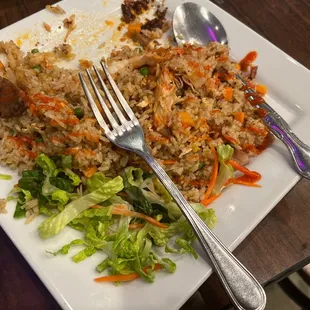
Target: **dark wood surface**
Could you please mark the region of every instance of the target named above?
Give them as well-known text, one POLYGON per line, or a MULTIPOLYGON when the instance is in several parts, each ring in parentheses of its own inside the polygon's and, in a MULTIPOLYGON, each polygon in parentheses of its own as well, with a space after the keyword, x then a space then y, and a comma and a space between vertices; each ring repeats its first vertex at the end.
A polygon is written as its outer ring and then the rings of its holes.
MULTIPOLYGON (((236 250, 235 254, 248 269, 265 285, 273 281, 277 281, 310 262, 310 183, 303 179, 290 192, 257 227, 236 250)), ((280 48, 305 66, 310 68, 310 0, 263 0, 259 1, 243 0, 214 0, 218 5, 280 48)), ((0 228, 0 309, 60 309, 56 302, 2 230, 0 228)), ((42 9, 45 5, 55 2, 46 0, 0 0, 0 29, 42 9)), ((200 288, 200 293, 205 299, 210 310, 212 305, 215 310, 228 303, 214 275, 200 288)), ((189 302, 187 309, 192 308, 189 302)))

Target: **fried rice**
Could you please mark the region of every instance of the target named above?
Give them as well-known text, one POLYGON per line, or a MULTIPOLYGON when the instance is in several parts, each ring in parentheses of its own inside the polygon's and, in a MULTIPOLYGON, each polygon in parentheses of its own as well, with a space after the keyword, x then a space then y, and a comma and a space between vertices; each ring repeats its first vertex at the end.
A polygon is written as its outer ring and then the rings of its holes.
MULTIPOLYGON (((118 86, 142 125, 147 143, 155 157, 175 182, 188 200, 198 202, 206 191, 212 171, 214 158, 210 147, 228 143, 235 148, 235 160, 246 163, 248 158, 259 154, 268 139, 269 133, 260 116, 259 109, 254 108, 246 99, 241 82, 234 77, 236 73, 241 74, 237 64, 229 60, 229 47, 214 42, 206 46, 187 45, 182 47, 157 48, 144 50, 125 47, 112 53, 107 62, 118 86)), ((131 165, 148 170, 143 161, 135 155, 113 146, 105 137, 90 109, 79 82, 78 70, 63 69, 57 66, 58 56, 56 52, 24 53, 12 42, 0 42, 0 52, 7 55, 7 63, 0 71, 0 76, 7 78, 24 91, 28 107, 27 111, 21 116, 9 119, 0 119, 0 163, 21 170, 32 168, 39 153, 44 153, 49 156, 60 154, 69 154, 73 156, 74 169, 79 170, 87 176, 92 171, 100 171, 112 177, 120 174, 124 167, 131 165), (75 112, 78 107, 83 111, 83 117, 76 117, 75 112)))

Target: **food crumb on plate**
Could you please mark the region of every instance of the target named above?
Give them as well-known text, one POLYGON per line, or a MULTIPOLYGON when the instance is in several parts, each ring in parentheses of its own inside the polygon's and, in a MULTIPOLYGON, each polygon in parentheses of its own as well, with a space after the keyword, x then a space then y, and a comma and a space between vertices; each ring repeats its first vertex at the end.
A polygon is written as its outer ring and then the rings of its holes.
POLYGON ((44 22, 43 21, 43 26, 46 31, 51 32, 51 26, 48 24, 44 22))
POLYGON ((93 64, 93 63, 94 62, 83 59, 81 59, 80 58, 79 63, 80 68, 85 69, 91 68, 93 64))
POLYGON ((56 14, 64 14, 67 12, 63 9, 58 5, 54 6, 50 5, 46 5, 45 9, 46 8, 49 11, 56 14))
POLYGON ((4 199, 0 199, 0 214, 4 214, 8 213, 6 209, 6 200, 4 199))
POLYGON ((68 18, 65 18, 63 22, 64 27, 68 29, 68 31, 64 39, 64 42, 66 42, 70 34, 76 27, 77 26, 76 21, 76 16, 77 15, 73 14, 68 18))

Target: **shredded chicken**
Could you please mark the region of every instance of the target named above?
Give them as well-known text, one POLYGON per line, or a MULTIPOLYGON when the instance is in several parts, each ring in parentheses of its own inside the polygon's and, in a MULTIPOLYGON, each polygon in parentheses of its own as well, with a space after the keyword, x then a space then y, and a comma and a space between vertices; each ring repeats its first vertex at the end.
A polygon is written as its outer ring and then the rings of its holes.
POLYGON ((64 42, 66 42, 70 34, 76 27, 76 15, 74 14, 72 15, 68 18, 67 18, 63 21, 64 27, 68 29, 68 31, 65 37, 64 42))
POLYGON ((46 5, 46 9, 51 12, 57 14, 65 14, 66 12, 66 11, 62 9, 59 5, 54 6, 50 5, 46 5))
POLYGON ((248 164, 250 160, 248 155, 244 152, 240 150, 236 149, 235 148, 233 155, 233 160, 239 164, 239 165, 244 166, 248 164))
POLYGON ((168 125, 167 124, 169 120, 169 115, 171 115, 173 105, 178 101, 178 97, 176 96, 176 92, 177 88, 174 81, 174 75, 170 72, 168 68, 164 68, 158 80, 156 89, 155 94, 154 117, 154 125, 157 127, 168 125))

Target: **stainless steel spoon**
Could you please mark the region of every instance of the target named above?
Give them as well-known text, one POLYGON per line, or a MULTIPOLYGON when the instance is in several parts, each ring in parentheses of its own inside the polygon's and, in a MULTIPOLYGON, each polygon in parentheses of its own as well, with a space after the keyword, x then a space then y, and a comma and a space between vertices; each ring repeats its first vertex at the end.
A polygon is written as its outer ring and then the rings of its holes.
MULTIPOLYGON (((173 29, 176 40, 178 44, 182 44, 187 43, 205 45, 211 42, 216 41, 222 44, 228 44, 228 40, 226 32, 220 21, 210 12, 205 8, 195 3, 192 3, 183 3, 176 8, 173 18, 173 29)), ((265 109, 268 113, 263 119, 267 126, 274 135, 286 145, 293 159, 297 172, 302 176, 310 180, 310 147, 304 143, 293 133, 291 128, 287 123, 267 102, 260 103, 258 107, 265 109)), ((255 90, 248 88, 244 93, 251 93, 255 94, 255 90)), ((246 86, 246 83, 240 75, 235 76, 246 86)), ((255 98, 251 96, 247 99, 252 102, 255 98)))

